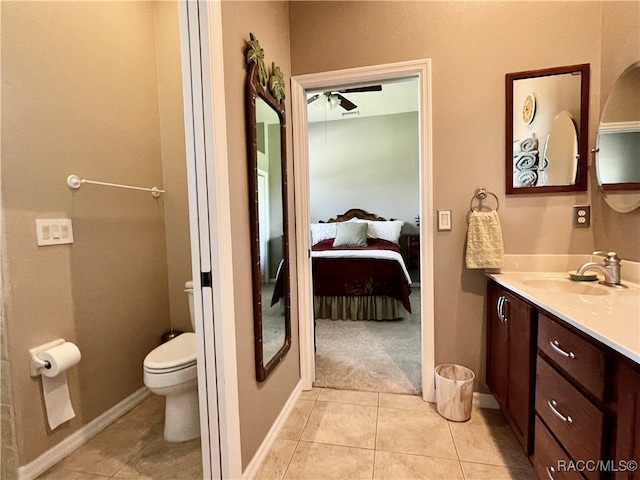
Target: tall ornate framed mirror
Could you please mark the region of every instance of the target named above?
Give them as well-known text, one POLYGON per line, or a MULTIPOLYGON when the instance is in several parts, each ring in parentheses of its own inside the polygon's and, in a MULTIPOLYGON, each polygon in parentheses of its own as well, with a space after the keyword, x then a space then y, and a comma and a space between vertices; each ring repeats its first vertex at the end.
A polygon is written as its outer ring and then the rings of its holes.
POLYGON ((526 194, 583 191, 587 189, 589 79, 589 64, 568 66, 506 74, 506 194, 526 194))
POLYGON ((640 62, 636 62, 627 68, 616 81, 604 107, 598 129, 595 165, 597 181, 607 203, 612 208, 621 213, 626 213, 640 207, 640 62))
POLYGON ((264 53, 254 35, 250 34, 246 55, 247 69, 245 97, 248 153, 248 173, 251 240, 256 377, 258 381, 264 381, 288 352, 291 344, 291 332, 287 214, 286 129, 284 99, 284 80, 279 68, 273 64, 270 76, 264 63, 264 53))

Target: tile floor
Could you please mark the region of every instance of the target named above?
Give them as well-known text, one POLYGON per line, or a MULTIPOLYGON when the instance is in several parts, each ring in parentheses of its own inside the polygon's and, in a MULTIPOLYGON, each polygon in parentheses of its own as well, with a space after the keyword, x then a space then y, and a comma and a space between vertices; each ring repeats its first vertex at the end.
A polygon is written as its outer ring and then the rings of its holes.
POLYGON ((164 441, 163 434, 164 410, 164 397, 153 395, 102 431, 38 478, 38 480, 95 480, 112 479, 161 480, 202 480, 202 469, 199 439, 180 443, 171 443, 164 441))
POLYGON ((435 405, 424 402, 415 396, 369 392, 343 391, 322 388, 303 393, 258 475, 258 479, 360 479, 499 480, 503 479, 536 480, 536 475, 500 411, 491 409, 473 409, 471 421, 462 423, 450 422, 438 415, 435 405))
MULTIPOLYGON (((415 396, 383 393, 316 389, 302 395, 258 475, 256 479, 360 479, 535 480, 536 476, 500 411, 489 409, 474 409, 471 420, 464 423, 449 422, 438 414, 434 406, 415 396)), ((38 480, 98 480, 102 479, 175 480, 202 480, 199 440, 175 444, 164 442, 162 435, 164 401, 162 397, 152 396, 42 475, 38 480)))

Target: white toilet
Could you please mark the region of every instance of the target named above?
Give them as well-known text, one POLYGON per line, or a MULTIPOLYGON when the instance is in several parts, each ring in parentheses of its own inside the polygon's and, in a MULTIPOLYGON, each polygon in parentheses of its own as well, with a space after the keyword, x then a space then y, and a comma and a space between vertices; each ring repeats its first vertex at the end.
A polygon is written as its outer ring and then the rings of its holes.
MULTIPOLYGON (((171 442, 180 442, 190 440, 200 436, 200 430, 197 383, 196 350, 195 333, 188 332, 180 335, 154 349, 145 358, 143 363, 144 373, 144 383, 150 391, 158 395, 166 396, 164 435, 165 440, 171 442)), ((187 281, 185 286, 189 301, 189 308, 192 326, 194 326, 193 305, 193 281, 187 281)))

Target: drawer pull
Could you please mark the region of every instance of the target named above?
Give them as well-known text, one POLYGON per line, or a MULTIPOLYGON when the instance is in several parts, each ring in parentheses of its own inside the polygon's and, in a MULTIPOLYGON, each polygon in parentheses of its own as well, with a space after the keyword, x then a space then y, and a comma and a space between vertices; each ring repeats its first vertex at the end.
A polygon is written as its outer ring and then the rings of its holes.
POLYGON ((560 413, 557 409, 557 402, 554 400, 552 400, 547 402, 549 407, 556 416, 565 422, 572 424, 573 420, 571 416, 566 416, 560 413))
POLYGON ((555 480, 552 474, 555 473, 555 469, 552 467, 546 467, 546 472, 549 479, 550 480, 555 480))
POLYGON ((497 307, 496 309, 499 320, 504 324, 508 322, 508 319, 504 313, 504 309, 505 305, 508 301, 507 297, 503 296, 500 296, 497 301, 497 307))
POLYGON ((576 358, 574 353, 572 352, 567 352, 560 347, 560 344, 558 340, 552 340, 554 341, 549 341, 550 346, 558 353, 564 357, 574 359, 576 358))

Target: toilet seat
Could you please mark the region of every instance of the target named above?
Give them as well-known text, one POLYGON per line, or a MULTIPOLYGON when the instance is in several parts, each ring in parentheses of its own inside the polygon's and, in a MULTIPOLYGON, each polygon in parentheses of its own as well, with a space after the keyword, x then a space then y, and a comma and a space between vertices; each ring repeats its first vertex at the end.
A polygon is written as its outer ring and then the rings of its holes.
POLYGON ((146 372, 154 374, 162 374, 174 372, 188 368, 196 365, 196 344, 195 333, 187 332, 157 347, 146 356, 143 363, 143 367, 146 372))

